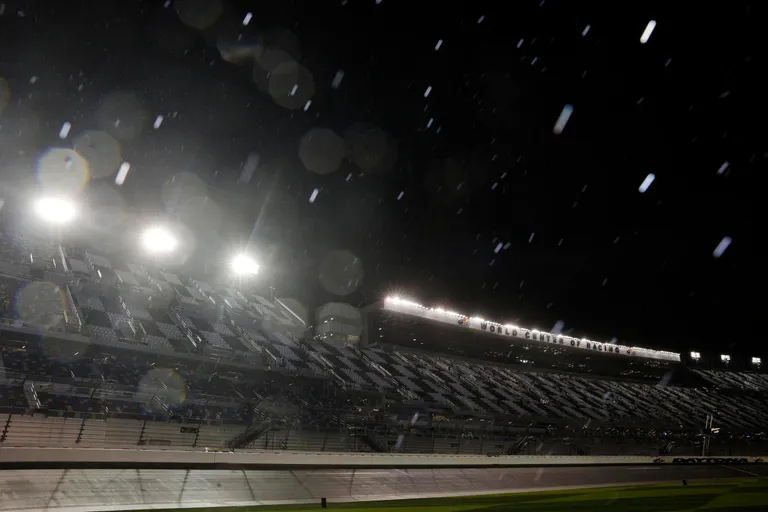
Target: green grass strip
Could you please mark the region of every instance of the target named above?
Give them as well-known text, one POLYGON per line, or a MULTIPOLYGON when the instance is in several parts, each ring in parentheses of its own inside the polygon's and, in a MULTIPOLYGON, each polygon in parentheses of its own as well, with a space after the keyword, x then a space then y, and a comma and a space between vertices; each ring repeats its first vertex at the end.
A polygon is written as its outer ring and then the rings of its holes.
MULTIPOLYGON (((768 511, 768 479, 748 479, 690 483, 687 487, 677 484, 662 484, 516 493, 460 497, 430 498, 386 501, 335 503, 330 499, 326 509, 348 512, 361 512, 373 510, 377 512, 419 512, 501 511, 528 512, 589 512, 603 510, 613 512, 683 512, 694 511, 731 512, 768 511)), ((305 512, 322 510, 319 501, 313 504, 183 509, 189 512, 305 512)), ((160 512, 156 508, 150 512, 160 512)))

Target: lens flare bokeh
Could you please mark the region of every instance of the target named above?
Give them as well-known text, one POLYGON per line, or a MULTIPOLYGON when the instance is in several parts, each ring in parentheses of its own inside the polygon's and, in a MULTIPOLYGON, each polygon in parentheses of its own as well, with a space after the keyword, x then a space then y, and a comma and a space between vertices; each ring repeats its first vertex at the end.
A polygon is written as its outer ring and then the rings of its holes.
POLYGON ((45 193, 60 196, 74 196, 81 192, 90 179, 89 163, 75 150, 55 147, 46 150, 38 159, 36 169, 36 178, 45 193))
POLYGON ((89 170, 92 178, 103 178, 113 175, 118 169, 122 161, 121 148, 119 142, 107 133, 99 130, 88 130, 74 140, 74 150, 88 162, 89 170))
POLYGON ((17 291, 14 298, 14 311, 17 317, 24 322, 49 329, 62 326, 64 322, 64 313, 66 309, 66 301, 65 294, 59 286, 51 282, 37 281, 32 281, 21 287, 17 291))

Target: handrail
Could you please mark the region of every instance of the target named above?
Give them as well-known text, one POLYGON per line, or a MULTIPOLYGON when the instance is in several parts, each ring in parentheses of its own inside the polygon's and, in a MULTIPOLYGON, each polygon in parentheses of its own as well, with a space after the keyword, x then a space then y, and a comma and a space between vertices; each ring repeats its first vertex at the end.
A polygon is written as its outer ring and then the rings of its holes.
POLYGON ((76 322, 76 326, 77 332, 83 331, 82 330, 83 323, 73 296, 69 284, 65 284, 64 287, 67 302, 71 311, 74 316, 76 322))
POLYGON ((261 355, 265 350, 257 343, 251 337, 240 325, 236 323, 232 317, 232 308, 225 300, 223 311, 226 316, 226 318, 237 336, 243 339, 254 349, 261 355))
POLYGON ((178 326, 182 328, 186 337, 192 344, 196 351, 199 347, 199 340, 195 341, 196 336, 194 334, 191 329, 182 318, 180 314, 173 308, 169 308, 169 312, 171 313, 171 318, 176 322, 178 326))
POLYGON ((336 379, 338 384, 342 386, 346 386, 347 384, 345 380, 340 376, 335 371, 332 364, 328 361, 321 355, 315 351, 308 351, 311 357, 312 357, 331 375, 336 379))

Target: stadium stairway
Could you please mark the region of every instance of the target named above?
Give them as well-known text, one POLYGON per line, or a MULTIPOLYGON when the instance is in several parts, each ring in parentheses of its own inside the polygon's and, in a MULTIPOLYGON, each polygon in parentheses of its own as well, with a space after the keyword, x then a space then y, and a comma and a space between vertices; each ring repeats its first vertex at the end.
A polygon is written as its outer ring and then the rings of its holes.
POLYGON ((229 447, 234 450, 243 448, 257 440, 262 434, 272 428, 272 421, 268 419, 254 426, 249 428, 244 432, 234 437, 229 443, 229 447))
POLYGON ((371 451, 378 453, 383 453, 387 451, 382 445, 367 432, 364 431, 357 436, 366 444, 366 445, 370 447, 371 451))

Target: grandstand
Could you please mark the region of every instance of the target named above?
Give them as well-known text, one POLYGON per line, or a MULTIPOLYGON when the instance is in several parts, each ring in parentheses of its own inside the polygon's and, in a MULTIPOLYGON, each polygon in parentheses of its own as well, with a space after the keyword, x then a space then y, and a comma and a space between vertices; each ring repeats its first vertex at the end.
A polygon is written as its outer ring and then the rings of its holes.
POLYGON ((768 454, 763 431, 768 422, 768 378, 758 367, 731 361, 730 369, 681 360, 680 354, 531 330, 422 306, 402 299, 388 299, 338 321, 332 315, 345 315, 345 307, 322 308, 324 316, 337 323, 361 322, 356 328, 341 327, 343 337, 326 328, 313 333, 306 322, 270 291, 153 266, 112 253, 3 233, 0 241, 0 446, 166 447, 197 449, 260 449, 474 453, 631 454, 768 454), (710 416, 715 432, 701 430, 710 416))

